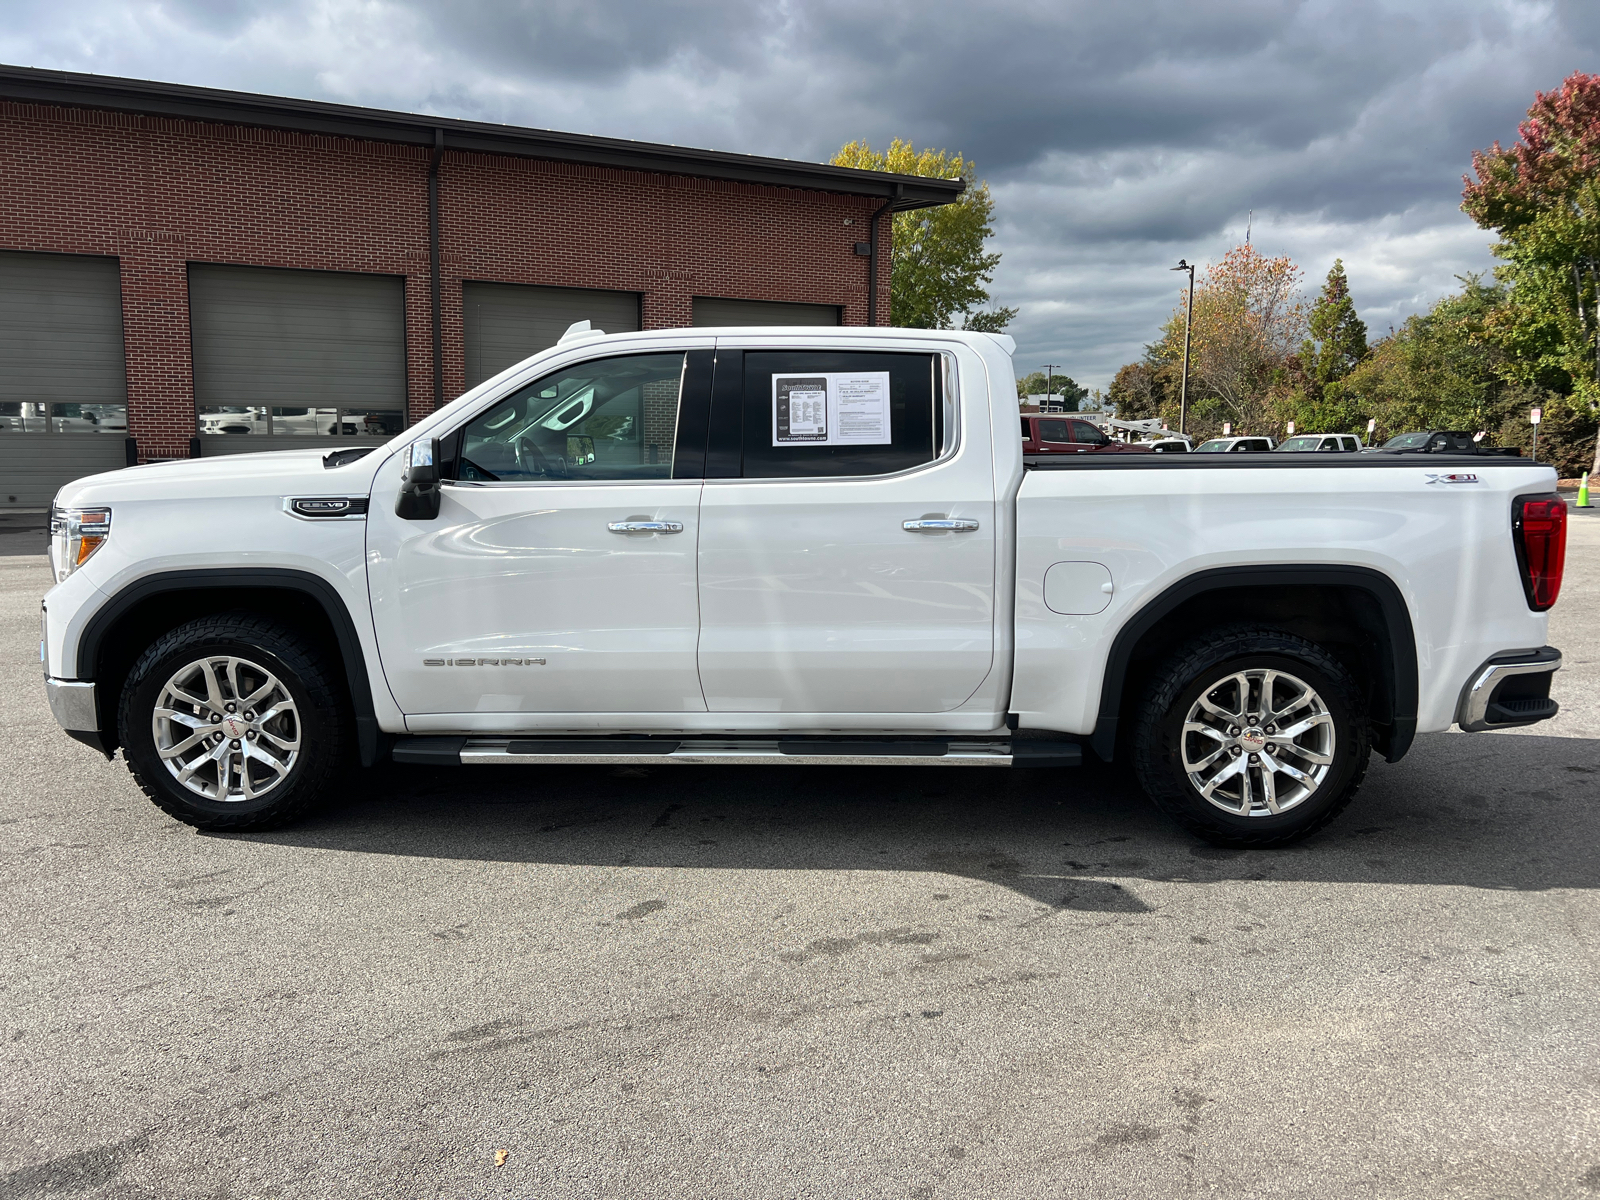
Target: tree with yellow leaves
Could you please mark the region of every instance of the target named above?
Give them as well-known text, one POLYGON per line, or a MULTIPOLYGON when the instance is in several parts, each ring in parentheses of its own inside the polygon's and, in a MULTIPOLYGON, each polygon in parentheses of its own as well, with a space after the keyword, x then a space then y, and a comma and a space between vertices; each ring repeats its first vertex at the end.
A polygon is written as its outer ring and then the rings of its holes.
POLYGON ((894 214, 891 259, 891 326, 950 329, 959 313, 963 328, 999 332, 1016 316, 1016 308, 981 309, 991 299, 984 285, 990 283, 1001 255, 985 252, 985 241, 992 236, 993 203, 987 184, 975 181, 975 165, 958 154, 928 149, 917 151, 911 143, 896 138, 885 153, 876 152, 865 142, 848 142, 832 160, 833 165, 929 177, 967 180, 968 186, 958 201, 930 209, 894 214))

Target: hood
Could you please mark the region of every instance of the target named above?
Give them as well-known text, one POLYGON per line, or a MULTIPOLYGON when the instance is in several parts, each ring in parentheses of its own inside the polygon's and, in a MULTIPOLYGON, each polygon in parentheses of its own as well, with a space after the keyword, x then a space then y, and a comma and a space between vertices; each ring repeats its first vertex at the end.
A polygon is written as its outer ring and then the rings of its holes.
POLYGON ((125 501, 180 499, 209 499, 297 493, 324 495, 367 495, 377 467, 391 455, 390 443, 385 443, 353 462, 335 468, 324 467, 323 458, 333 450, 351 448, 338 446, 322 449, 270 451, 153 463, 84 477, 62 487, 55 502, 62 507, 81 507, 125 501))

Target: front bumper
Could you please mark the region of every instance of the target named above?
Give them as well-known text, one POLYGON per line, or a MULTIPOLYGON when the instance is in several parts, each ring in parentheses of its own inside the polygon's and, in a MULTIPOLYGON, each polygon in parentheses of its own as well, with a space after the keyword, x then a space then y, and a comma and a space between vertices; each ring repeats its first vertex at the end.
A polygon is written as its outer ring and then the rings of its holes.
POLYGON ((1464 685, 1457 711, 1457 722, 1463 731, 1474 732, 1528 726, 1555 716, 1560 706, 1548 697, 1551 677, 1563 665, 1560 650, 1547 646, 1534 650, 1504 652, 1487 659, 1464 685))
POLYGON ((51 711, 59 725, 68 732, 99 731, 99 725, 95 686, 93 682, 63 680, 46 677, 46 689, 51 711))
POLYGON ((114 750, 114 743, 108 748, 107 740, 101 731, 97 701, 96 686, 93 682, 65 680, 46 677, 46 689, 52 715, 68 736, 93 748, 110 758, 114 750))

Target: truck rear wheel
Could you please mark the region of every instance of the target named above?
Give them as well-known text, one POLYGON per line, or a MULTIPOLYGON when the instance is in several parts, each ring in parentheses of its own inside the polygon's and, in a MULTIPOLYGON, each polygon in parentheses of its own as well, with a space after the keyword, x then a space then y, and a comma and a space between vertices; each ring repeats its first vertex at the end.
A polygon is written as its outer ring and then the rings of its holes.
POLYGON ((201 829, 242 831, 276 827, 301 815, 324 794, 344 762, 348 725, 341 696, 320 656, 304 639, 270 620, 246 612, 199 618, 168 632, 147 649, 129 673, 119 707, 119 735, 131 773, 153 802, 173 817, 201 829))
POLYGON ((1293 634, 1271 629, 1231 628, 1212 631, 1188 644, 1171 664, 1157 673, 1139 713, 1134 735, 1135 769, 1146 792, 1163 811, 1197 835, 1216 844, 1240 847, 1269 847, 1291 843, 1324 826, 1349 804, 1365 774, 1371 742, 1360 690, 1344 665, 1321 647, 1293 634))

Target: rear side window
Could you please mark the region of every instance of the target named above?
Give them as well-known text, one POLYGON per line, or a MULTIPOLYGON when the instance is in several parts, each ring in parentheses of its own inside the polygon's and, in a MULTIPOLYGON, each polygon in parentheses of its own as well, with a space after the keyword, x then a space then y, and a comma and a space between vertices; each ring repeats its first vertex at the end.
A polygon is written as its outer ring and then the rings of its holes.
POLYGON ((1025 417, 1021 419, 1021 431, 1023 440, 1031 440, 1032 435, 1029 420, 1025 417))
POLYGON ((929 463, 938 456, 943 433, 938 355, 845 351, 746 351, 743 359, 743 478, 793 478, 889 474, 929 463))
POLYGON ((1068 422, 1064 420, 1041 420, 1039 423, 1041 440, 1046 442, 1061 443, 1067 443, 1071 441, 1068 429, 1068 422))

